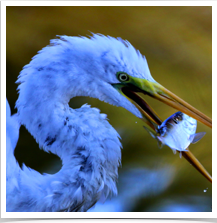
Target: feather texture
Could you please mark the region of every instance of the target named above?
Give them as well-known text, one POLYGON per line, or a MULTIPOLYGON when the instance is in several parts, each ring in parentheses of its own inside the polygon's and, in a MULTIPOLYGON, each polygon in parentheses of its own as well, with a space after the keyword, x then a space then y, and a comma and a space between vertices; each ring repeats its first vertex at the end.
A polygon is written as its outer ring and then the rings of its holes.
MULTIPOLYGON (((13 155, 15 143, 7 143, 7 211, 86 211, 100 199, 106 199, 109 195, 117 194, 116 183, 118 176, 118 170, 121 160, 121 146, 118 134, 108 122, 105 114, 101 114, 98 109, 85 105, 78 109, 73 109, 69 107, 68 103, 71 98, 78 96, 87 96, 97 98, 110 104, 123 107, 141 119, 141 114, 135 106, 115 89, 111 84, 119 82, 115 74, 120 71, 127 72, 134 76, 154 81, 150 74, 146 60, 129 42, 101 35, 93 34, 92 38, 61 36, 57 39, 51 40, 50 45, 42 49, 22 70, 17 81, 19 94, 16 104, 20 124, 24 125, 33 136, 41 148, 57 155, 61 158, 63 166, 61 170, 55 174, 41 174, 25 166, 20 169, 13 155)), ((11 120, 11 116, 7 113, 7 122, 11 120)), ((7 134, 11 131, 7 128, 7 134)))

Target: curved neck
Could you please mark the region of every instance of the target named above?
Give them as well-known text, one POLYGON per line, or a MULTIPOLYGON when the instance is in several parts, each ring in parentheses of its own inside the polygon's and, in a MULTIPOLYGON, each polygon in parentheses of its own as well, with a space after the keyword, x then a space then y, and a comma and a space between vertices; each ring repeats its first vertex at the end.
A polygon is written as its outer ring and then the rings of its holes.
POLYGON ((59 172, 53 175, 41 175, 32 170, 24 167, 21 177, 21 182, 32 182, 27 185, 21 184, 22 192, 29 194, 28 199, 30 198, 36 202, 39 200, 44 201, 44 205, 38 207, 40 211, 77 210, 86 210, 90 207, 102 196, 105 198, 110 194, 117 194, 116 183, 121 156, 119 137, 117 133, 106 120, 105 115, 99 113, 98 109, 91 108, 87 104, 78 109, 71 109, 67 103, 61 102, 50 98, 42 100, 35 99, 18 108, 19 116, 21 121, 35 138, 39 144, 45 151, 49 151, 57 155, 61 158, 63 166, 59 172), (46 204, 49 202, 55 205, 52 207, 46 204))
MULTIPOLYGON (((121 156, 119 136, 106 120, 105 115, 99 113, 99 110, 86 105, 74 110, 69 107, 68 103, 71 98, 80 95, 88 95, 93 97, 97 95, 97 82, 86 81, 92 85, 91 88, 83 90, 81 87, 82 79, 72 71, 73 67, 69 65, 69 59, 60 55, 53 55, 51 62, 49 50, 36 56, 22 71, 18 79, 19 87, 19 97, 16 103, 20 120, 21 122, 33 136, 39 144, 40 147, 57 155, 61 158, 63 166, 59 172, 53 175, 40 175, 39 173, 24 167, 23 171, 21 171, 20 189, 23 194, 21 201, 23 201, 23 196, 35 202, 31 209, 35 211, 34 206, 40 211, 74 210, 78 209, 86 210, 98 200, 100 196, 107 197, 109 193, 117 194, 115 181, 116 182, 118 174, 118 167, 120 163, 121 156), (37 207, 37 202, 43 203, 42 207, 37 207), (41 58, 46 57, 41 67, 41 58)), ((56 53, 55 47, 48 48, 56 53)))

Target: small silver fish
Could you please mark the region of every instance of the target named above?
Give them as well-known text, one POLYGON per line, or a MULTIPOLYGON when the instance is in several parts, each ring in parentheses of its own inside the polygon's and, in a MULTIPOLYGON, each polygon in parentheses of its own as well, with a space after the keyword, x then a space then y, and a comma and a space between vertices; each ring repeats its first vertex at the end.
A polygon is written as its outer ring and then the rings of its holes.
POLYGON ((199 141, 206 133, 205 132, 195 133, 196 131, 197 125, 197 121, 189 116, 181 112, 177 112, 171 116, 164 121, 158 128, 156 131, 156 136, 151 133, 152 137, 153 137, 157 139, 160 146, 165 145, 169 146, 174 152, 175 154, 176 150, 180 151, 188 151, 186 150, 191 143, 195 143, 199 141))

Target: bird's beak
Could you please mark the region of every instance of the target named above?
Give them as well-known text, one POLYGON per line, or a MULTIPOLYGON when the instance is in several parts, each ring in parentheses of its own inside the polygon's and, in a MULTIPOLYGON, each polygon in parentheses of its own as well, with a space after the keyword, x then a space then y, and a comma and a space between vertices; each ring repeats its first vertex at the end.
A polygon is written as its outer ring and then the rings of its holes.
MULTIPOLYGON (((156 134, 156 127, 162 123, 161 119, 140 95, 140 94, 152 97, 184 113, 201 122, 211 128, 212 128, 212 120, 208 117, 174 94, 156 82, 152 82, 147 80, 130 76, 130 79, 124 83, 116 84, 116 88, 126 97, 139 109, 143 116, 142 120, 145 122, 148 129, 152 134, 156 134)), ((210 175, 190 151, 188 152, 182 152, 184 157, 200 172, 208 179, 212 182, 212 179, 210 175)))

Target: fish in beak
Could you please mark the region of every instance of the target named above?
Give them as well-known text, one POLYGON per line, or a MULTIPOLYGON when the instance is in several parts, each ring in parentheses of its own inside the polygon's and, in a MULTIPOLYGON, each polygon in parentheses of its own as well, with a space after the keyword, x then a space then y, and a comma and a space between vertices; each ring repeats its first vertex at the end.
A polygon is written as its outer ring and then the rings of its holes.
MULTIPOLYGON (((157 133, 157 127, 162 124, 162 121, 155 111, 151 108, 142 96, 149 96, 158 100, 180 111, 202 123, 206 125, 212 129, 212 120, 208 117, 186 102, 168 90, 158 83, 154 82, 144 79, 131 76, 123 72, 117 73, 117 77, 120 83, 113 85, 120 93, 126 97, 136 106, 143 116, 142 120, 145 122, 146 128, 151 134, 156 135, 157 133)), ((183 157, 191 164, 203 175, 212 183, 212 178, 206 170, 202 165, 189 150, 190 149, 186 148, 187 151, 182 152, 183 157)))

